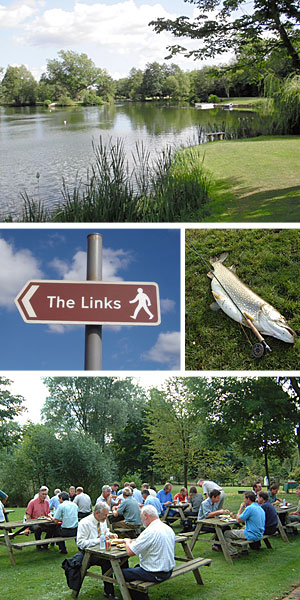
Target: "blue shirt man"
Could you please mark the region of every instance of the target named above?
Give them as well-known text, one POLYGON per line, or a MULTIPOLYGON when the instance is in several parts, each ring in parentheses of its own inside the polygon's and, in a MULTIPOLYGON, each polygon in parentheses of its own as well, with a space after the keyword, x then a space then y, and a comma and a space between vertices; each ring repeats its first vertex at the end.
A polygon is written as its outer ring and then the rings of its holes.
POLYGON ((159 500, 161 504, 161 508, 164 513, 168 505, 173 503, 173 499, 171 491, 172 489, 172 484, 167 482, 164 487, 164 488, 159 491, 156 496, 159 500))
MULTIPOLYGON (((57 529, 56 532, 56 537, 76 537, 77 533, 78 521, 78 506, 73 502, 69 501, 69 496, 67 492, 63 491, 58 496, 60 504, 56 510, 54 515, 51 520, 58 524, 61 520, 62 522, 57 529)), ((64 541, 57 543, 60 549, 60 553, 67 554, 66 546, 64 541)))
POLYGON ((149 505, 149 504, 155 507, 159 515, 159 517, 162 511, 161 504, 158 498, 150 495, 149 490, 145 489, 142 491, 142 495, 144 502, 144 506, 149 505))

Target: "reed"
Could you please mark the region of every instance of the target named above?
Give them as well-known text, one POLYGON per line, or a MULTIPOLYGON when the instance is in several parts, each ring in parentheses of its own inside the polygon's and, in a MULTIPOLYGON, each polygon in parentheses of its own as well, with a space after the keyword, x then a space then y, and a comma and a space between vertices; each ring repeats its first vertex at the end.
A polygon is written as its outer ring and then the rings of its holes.
POLYGON ((62 202, 50 213, 45 210, 41 201, 36 202, 25 193, 22 197, 24 202, 23 221, 30 222, 44 220, 63 222, 167 222, 185 220, 200 220, 207 212, 209 181, 203 171, 203 162, 199 161, 193 148, 189 148, 183 156, 179 151, 175 152, 168 146, 153 158, 143 144, 136 144, 130 163, 127 159, 123 140, 114 141, 110 139, 106 145, 100 136, 99 144, 93 144, 95 160, 87 171, 86 180, 77 181, 71 190, 63 180, 62 195, 62 202))

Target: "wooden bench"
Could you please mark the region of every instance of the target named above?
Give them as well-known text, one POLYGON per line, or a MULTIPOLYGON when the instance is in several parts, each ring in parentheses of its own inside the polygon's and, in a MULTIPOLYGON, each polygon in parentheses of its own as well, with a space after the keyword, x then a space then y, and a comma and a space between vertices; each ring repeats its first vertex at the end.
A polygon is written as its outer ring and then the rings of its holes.
POLYGON ((17 549, 20 550, 25 547, 35 546, 39 546, 58 543, 59 542, 71 540, 76 540, 76 536, 71 536, 73 537, 66 537, 46 538, 39 540, 32 540, 24 542, 16 542, 11 544, 12 547, 17 549))
POLYGON ((210 142, 214 141, 215 138, 219 140, 223 140, 224 138, 225 132, 208 132, 210 133, 206 133, 209 143, 210 142))
POLYGON ((297 531, 298 528, 300 528, 300 521, 298 522, 294 521, 296 522, 287 523, 284 527, 287 532, 288 534, 290 529, 297 531))
MULTIPOLYGON (((253 540, 247 540, 237 539, 235 540, 230 540, 230 543, 235 546, 241 547, 242 548, 256 542, 253 540)), ((267 547, 267 548, 272 549, 272 547, 269 538, 271 537, 267 535, 263 535, 262 538, 260 538, 259 542, 264 541, 264 542, 267 547)), ((214 545, 218 545, 218 541, 217 543, 216 541, 214 545)))
POLYGON ((176 565, 174 569, 170 578, 161 582, 145 581, 136 580, 131 582, 127 584, 128 588, 146 593, 150 587, 169 581, 174 578, 178 576, 192 571, 198 583, 203 584, 203 582, 200 573, 196 570, 200 567, 205 566, 210 566, 211 562, 211 559, 198 558, 194 558, 182 564, 176 565))

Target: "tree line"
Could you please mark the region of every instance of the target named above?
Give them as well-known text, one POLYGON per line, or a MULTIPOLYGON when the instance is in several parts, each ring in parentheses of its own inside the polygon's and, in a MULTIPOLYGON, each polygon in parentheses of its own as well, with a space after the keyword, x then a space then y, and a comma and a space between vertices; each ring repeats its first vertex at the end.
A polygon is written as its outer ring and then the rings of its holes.
POLYGON ((70 50, 62 50, 58 52, 58 58, 48 60, 46 70, 37 82, 30 71, 24 66, 8 66, 3 76, 0 86, 0 102, 15 105, 33 105, 40 103, 48 105, 54 102, 58 105, 70 105, 79 101, 86 105, 98 105, 111 102, 116 98, 137 101, 144 101, 148 99, 169 99, 173 101, 188 102, 207 101, 211 95, 221 98, 235 96, 255 96, 264 94, 264 83, 270 73, 282 80, 293 72, 293 64, 285 49, 274 49, 257 62, 257 47, 250 42, 242 47, 236 59, 229 64, 218 67, 205 67, 184 72, 177 64, 152 62, 147 64, 144 70, 132 68, 128 76, 115 81, 106 70, 96 66, 92 60, 84 53, 80 54, 70 50))
POLYGON ((82 485, 93 498, 97 497, 102 485, 116 479, 125 480, 148 481, 153 485, 159 485, 172 477, 177 481, 185 484, 201 475, 228 485, 250 484, 257 477, 300 478, 300 380, 296 378, 247 377, 235 378, 173 377, 167 380, 162 388, 145 389, 131 378, 103 377, 47 377, 43 380, 50 393, 42 409, 41 424, 28 423, 21 427, 15 420, 25 409, 22 397, 12 395, 9 390, 10 380, 0 377, 0 486, 8 492, 12 504, 24 505, 40 485, 47 484, 50 488, 82 485))

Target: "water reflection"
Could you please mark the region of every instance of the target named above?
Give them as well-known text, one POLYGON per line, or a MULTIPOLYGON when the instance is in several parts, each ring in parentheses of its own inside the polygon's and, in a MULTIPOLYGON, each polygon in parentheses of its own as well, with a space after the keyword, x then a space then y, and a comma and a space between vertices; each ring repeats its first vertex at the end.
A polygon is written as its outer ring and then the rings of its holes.
POLYGON ((0 211, 1 217, 20 214, 22 204, 19 193, 25 189, 30 193, 37 193, 36 172, 40 172, 40 196, 48 207, 61 200, 62 178, 71 187, 76 178, 85 178, 87 168, 93 160, 92 142, 97 143, 100 134, 104 140, 110 138, 123 138, 126 152, 129 158, 138 141, 142 141, 146 148, 153 152, 157 152, 168 144, 173 146, 192 142, 197 143, 200 128, 210 131, 217 123, 219 128, 234 127, 240 115, 240 111, 208 110, 199 110, 189 107, 177 107, 152 103, 136 103, 126 102, 109 106, 53 108, 36 107, 16 108, 0 107, 0 134, 1 156, 0 187, 0 211))

